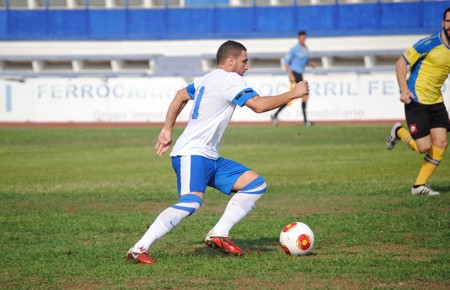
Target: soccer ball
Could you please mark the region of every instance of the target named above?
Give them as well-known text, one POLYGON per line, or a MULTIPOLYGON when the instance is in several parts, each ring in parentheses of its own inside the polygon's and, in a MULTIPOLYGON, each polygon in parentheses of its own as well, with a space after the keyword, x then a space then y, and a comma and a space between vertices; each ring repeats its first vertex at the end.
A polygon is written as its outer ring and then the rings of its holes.
POLYGON ((281 246, 287 255, 295 255, 300 256, 308 254, 312 249, 314 245, 314 235, 313 231, 309 227, 309 226, 301 222, 292 222, 283 228, 281 232, 279 241, 281 246))

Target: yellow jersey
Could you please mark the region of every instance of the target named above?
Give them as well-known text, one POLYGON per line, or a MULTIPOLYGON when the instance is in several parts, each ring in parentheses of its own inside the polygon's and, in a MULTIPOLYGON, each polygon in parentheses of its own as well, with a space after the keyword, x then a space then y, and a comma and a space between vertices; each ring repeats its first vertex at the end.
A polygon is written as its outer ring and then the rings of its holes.
POLYGON ((408 81, 408 87, 415 97, 413 101, 423 104, 431 104, 442 103, 443 99, 441 89, 443 85, 450 73, 450 49, 441 39, 442 33, 436 33, 419 41, 413 46, 403 53, 404 58, 410 66, 408 81))

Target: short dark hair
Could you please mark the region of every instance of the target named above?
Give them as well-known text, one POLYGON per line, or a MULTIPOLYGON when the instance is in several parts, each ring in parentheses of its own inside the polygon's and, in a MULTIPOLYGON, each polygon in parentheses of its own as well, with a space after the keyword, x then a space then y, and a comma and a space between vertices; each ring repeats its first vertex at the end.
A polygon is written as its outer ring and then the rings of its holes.
POLYGON ((247 50, 244 45, 238 42, 232 40, 228 40, 219 47, 218 52, 217 50, 216 61, 217 65, 223 62, 227 57, 232 56, 237 58, 241 55, 242 51, 247 51, 247 50))
POLYGON ((302 30, 301 30, 298 32, 298 36, 302 35, 306 35, 306 31, 302 30))
POLYGON ((450 12, 450 7, 448 7, 443 14, 443 20, 445 20, 446 16, 447 13, 450 12))

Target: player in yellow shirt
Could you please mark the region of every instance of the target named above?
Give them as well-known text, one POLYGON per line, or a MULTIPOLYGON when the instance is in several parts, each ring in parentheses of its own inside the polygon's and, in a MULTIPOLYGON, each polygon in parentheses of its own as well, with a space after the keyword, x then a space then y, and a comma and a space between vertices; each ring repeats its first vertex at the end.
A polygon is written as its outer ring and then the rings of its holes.
POLYGON ((438 195, 439 193, 426 184, 439 165, 448 146, 447 133, 450 129, 450 125, 448 113, 443 101, 441 89, 450 72, 450 7, 443 13, 442 31, 421 40, 403 53, 396 63, 396 74, 401 93, 400 101, 405 104, 405 115, 409 130, 402 127, 400 123, 395 123, 386 140, 387 149, 391 150, 400 139, 412 150, 420 154, 426 153, 418 176, 411 190, 412 195, 438 195), (409 65, 409 75, 407 78, 407 69, 409 65))

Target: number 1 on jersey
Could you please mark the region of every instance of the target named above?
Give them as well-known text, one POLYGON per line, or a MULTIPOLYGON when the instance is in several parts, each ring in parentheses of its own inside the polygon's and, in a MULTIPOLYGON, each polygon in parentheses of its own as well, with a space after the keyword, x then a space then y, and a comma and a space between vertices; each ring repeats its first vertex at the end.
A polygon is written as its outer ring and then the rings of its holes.
POLYGON ((192 119, 197 119, 199 114, 199 109, 202 98, 204 91, 204 86, 201 86, 199 92, 196 98, 195 99, 195 103, 192 115, 192 119))

